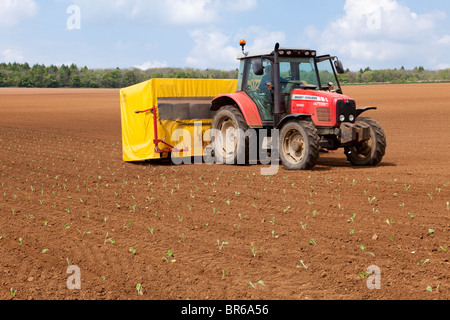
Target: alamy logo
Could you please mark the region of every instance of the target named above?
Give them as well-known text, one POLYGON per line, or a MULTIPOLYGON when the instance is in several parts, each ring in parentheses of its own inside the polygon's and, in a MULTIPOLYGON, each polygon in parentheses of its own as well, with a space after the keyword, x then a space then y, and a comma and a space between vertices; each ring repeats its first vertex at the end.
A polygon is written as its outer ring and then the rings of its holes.
POLYGON ((374 265, 369 267, 368 266, 367 273, 369 275, 367 279, 367 287, 370 291, 375 289, 380 290, 381 288, 381 271, 379 267, 374 265))
POLYGON ((376 11, 372 13, 366 14, 367 20, 367 28, 372 31, 380 30, 381 28, 381 19, 382 21, 381 14, 381 9, 377 9, 376 11))
POLYGON ((67 288, 70 290, 81 290, 81 269, 77 266, 72 265, 67 268, 67 269, 66 273, 71 274, 68 278, 67 281, 67 288))
POLYGON ((67 8, 66 13, 70 15, 67 19, 66 22, 66 26, 68 30, 80 30, 81 28, 81 10, 79 6, 76 5, 72 5, 67 8))

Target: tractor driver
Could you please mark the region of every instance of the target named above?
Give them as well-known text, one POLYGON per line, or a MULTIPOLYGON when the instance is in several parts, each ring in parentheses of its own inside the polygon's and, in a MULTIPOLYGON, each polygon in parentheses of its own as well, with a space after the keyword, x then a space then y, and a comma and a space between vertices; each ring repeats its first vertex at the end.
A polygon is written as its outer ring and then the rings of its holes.
MULTIPOLYGON (((264 75, 259 86, 259 91, 262 92, 267 92, 273 90, 273 78, 272 65, 267 65, 264 69, 264 75), (270 82, 269 86, 268 82, 270 82)), ((283 90, 288 82, 288 81, 282 78, 280 78, 280 82, 282 90, 283 90)))

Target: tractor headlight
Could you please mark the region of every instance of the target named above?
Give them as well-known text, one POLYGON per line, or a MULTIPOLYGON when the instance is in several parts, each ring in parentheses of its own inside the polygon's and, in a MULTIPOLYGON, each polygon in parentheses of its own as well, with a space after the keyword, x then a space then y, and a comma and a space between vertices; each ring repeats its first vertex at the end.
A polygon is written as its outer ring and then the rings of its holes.
POLYGON ((349 117, 349 121, 352 122, 356 119, 355 118, 354 115, 350 115, 349 117))
POLYGON ((345 120, 345 115, 342 114, 342 116, 341 114, 339 118, 340 122, 344 122, 345 120))

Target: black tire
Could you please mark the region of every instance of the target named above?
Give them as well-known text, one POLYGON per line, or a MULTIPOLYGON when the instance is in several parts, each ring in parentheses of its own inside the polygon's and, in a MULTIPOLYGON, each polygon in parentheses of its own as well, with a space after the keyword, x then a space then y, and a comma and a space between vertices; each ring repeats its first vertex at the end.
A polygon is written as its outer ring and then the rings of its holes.
POLYGON ((222 164, 234 164, 245 165, 249 163, 249 137, 247 133, 249 128, 244 117, 238 108, 231 106, 223 106, 216 114, 213 121, 212 129, 217 131, 216 135, 212 134, 211 139, 214 152, 214 157, 217 163, 222 164))
POLYGON ((284 166, 289 170, 311 170, 316 165, 320 155, 320 138, 314 125, 309 121, 290 121, 283 126, 280 133, 280 144, 279 146, 280 158, 284 166))
POLYGON ((385 155, 387 144, 385 133, 379 123, 372 119, 363 117, 357 119, 355 123, 359 123, 370 126, 370 140, 363 142, 356 146, 348 147, 345 148, 345 152, 347 159, 352 165, 357 166, 377 166, 382 160, 385 155))

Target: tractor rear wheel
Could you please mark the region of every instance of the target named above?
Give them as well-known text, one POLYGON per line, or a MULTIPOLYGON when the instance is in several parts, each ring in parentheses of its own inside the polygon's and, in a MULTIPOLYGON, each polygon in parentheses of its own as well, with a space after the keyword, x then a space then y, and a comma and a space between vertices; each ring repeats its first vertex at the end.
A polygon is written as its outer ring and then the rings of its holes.
POLYGON ((289 121, 281 130, 280 137, 280 144, 279 148, 281 161, 288 170, 310 170, 315 166, 319 158, 320 144, 319 146, 320 139, 315 126, 309 121, 297 121, 289 121))
POLYGON ((233 106, 224 106, 218 111, 213 120, 211 140, 213 146, 214 156, 217 163, 224 164, 236 164, 243 165, 248 163, 249 159, 249 136, 246 134, 249 128, 240 110, 233 106))
POLYGON ((364 117, 356 119, 356 123, 359 123, 370 126, 370 139, 359 144, 355 146, 345 148, 345 153, 348 160, 352 165, 357 166, 375 166, 379 164, 382 160, 385 154, 386 146, 387 146, 385 133, 382 128, 378 122, 369 118, 364 117))

